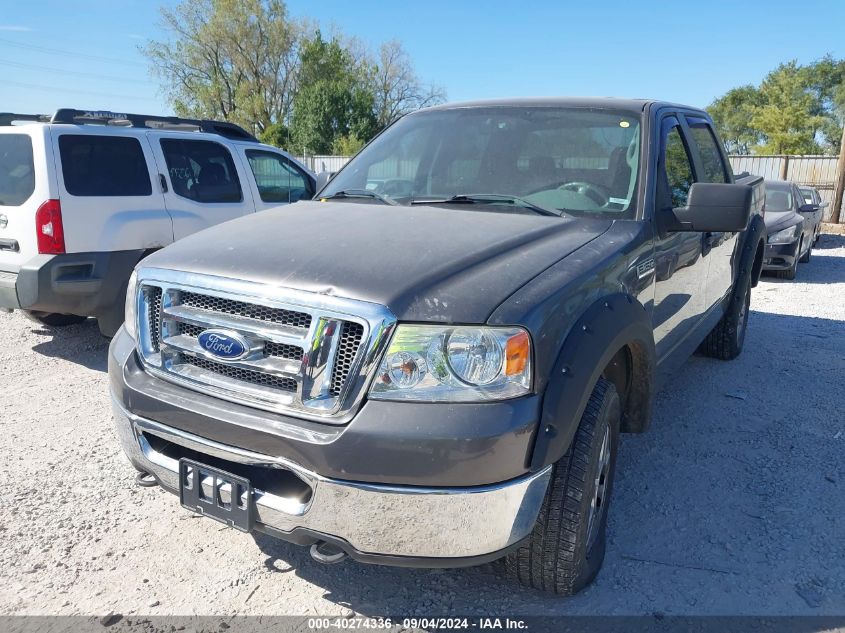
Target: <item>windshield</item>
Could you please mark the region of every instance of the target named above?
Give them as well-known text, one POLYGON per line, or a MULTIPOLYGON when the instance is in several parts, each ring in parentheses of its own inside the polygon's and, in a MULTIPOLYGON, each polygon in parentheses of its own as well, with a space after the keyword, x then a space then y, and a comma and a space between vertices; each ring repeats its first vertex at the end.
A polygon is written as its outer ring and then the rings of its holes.
POLYGON ((775 212, 779 212, 788 211, 793 209, 793 199, 791 190, 783 189, 767 188, 765 204, 766 211, 775 212))
MULTIPOLYGON (((319 196, 328 197, 347 191, 369 190, 402 204, 420 203, 429 200, 447 204, 453 196, 496 195, 517 198, 540 207, 578 214, 610 214, 616 217, 633 217, 636 197, 638 167, 640 156, 640 119, 628 113, 600 109, 511 106, 438 110, 406 116, 380 135, 335 176, 319 196)), ((489 199, 482 201, 492 209, 498 202, 489 199)))

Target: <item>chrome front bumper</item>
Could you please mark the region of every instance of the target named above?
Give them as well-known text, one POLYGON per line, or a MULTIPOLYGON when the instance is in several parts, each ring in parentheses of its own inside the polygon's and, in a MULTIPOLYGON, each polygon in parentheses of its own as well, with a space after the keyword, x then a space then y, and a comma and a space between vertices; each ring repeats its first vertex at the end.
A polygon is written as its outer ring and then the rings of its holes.
POLYGON ((231 462, 287 470, 309 486, 312 494, 306 502, 253 489, 253 500, 257 529, 282 537, 300 529, 328 536, 348 544, 355 553, 377 556, 448 559, 479 557, 506 549, 529 535, 534 525, 550 478, 551 466, 525 477, 495 485, 466 488, 422 488, 362 483, 328 479, 284 459, 245 451, 189 434, 131 414, 113 397, 112 402, 117 432, 123 449, 135 467, 151 473, 167 491, 178 494, 178 461, 154 449, 147 437, 153 436, 191 450, 231 462))

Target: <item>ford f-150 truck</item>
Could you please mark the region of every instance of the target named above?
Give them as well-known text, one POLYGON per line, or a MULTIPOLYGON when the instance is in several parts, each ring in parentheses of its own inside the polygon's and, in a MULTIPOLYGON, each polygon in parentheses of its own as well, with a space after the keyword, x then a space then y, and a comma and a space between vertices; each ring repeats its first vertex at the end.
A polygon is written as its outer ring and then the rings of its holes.
POLYGON ((736 182, 708 115, 701 110, 654 101, 610 99, 537 99, 442 105, 406 115, 375 138, 319 191, 315 200, 221 224, 166 247, 138 264, 128 289, 125 325, 111 343, 109 369, 117 433, 140 481, 179 494, 182 505, 244 531, 255 530, 310 547, 313 558, 330 563, 348 556, 363 562, 413 566, 464 566, 503 558, 506 573, 525 585, 569 595, 591 582, 601 564, 620 432, 640 433, 648 426, 654 394, 674 368, 695 350, 726 361, 741 353, 752 287, 759 278, 765 239, 760 178, 736 182))

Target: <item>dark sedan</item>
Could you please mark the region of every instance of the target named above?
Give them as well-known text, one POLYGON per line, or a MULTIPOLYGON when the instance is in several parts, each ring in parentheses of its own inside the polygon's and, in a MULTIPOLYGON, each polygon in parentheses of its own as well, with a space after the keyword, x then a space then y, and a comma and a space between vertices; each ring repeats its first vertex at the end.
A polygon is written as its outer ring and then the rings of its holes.
POLYGON ((817 211, 809 212, 802 212, 805 218, 812 217, 814 223, 816 228, 813 243, 814 245, 818 241, 821 230, 821 224, 823 217, 824 210, 829 204, 822 201, 821 195, 817 189, 809 186, 799 186, 799 189, 804 198, 804 204, 818 207, 817 211))
POLYGON ((765 222, 768 235, 763 264, 763 270, 774 271, 779 278, 795 279, 798 262, 809 262, 816 229, 813 219, 805 216, 819 210, 819 206, 806 204, 803 195, 795 184, 788 182, 771 180, 766 182, 765 222))

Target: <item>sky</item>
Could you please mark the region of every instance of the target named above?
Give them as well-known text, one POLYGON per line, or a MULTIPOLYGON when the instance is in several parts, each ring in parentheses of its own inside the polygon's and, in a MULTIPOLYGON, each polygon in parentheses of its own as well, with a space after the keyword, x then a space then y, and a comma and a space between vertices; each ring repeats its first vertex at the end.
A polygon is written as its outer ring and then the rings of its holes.
MULTIPOLYGON (((657 98, 702 107, 734 86, 759 83, 769 70, 792 58, 807 64, 827 54, 845 58, 845 2, 838 0, 744 2, 713 0, 709 4, 620 0, 524 0, 520 2, 491 0, 426 0, 419 2, 360 0, 287 0, 290 15, 314 19, 324 30, 339 29, 375 48, 384 40, 399 39, 411 56, 422 79, 444 87, 450 101, 500 97, 573 95, 657 98)), ((158 0, 87 0, 83 2, 42 0, 6 3, 0 15, 0 111, 43 113, 63 107, 166 114, 173 113, 137 47, 148 40, 162 38, 158 0)))

